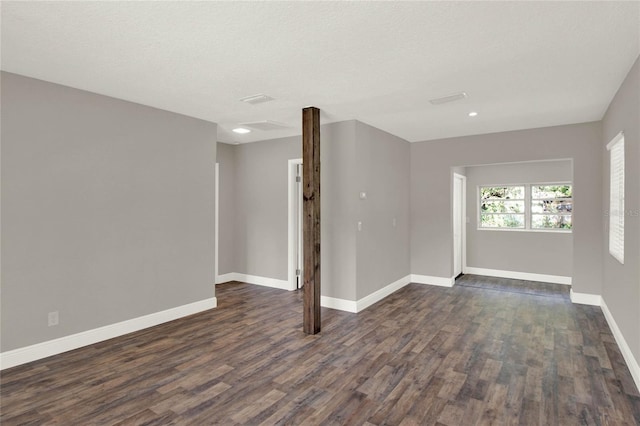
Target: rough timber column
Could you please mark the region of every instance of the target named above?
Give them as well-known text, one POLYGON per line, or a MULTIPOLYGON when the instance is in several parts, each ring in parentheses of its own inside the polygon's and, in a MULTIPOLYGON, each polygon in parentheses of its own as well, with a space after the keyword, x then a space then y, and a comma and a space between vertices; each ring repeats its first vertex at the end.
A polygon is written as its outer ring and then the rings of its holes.
POLYGON ((321 274, 320 215, 320 109, 313 107, 305 107, 302 114, 303 174, 303 253, 304 260, 303 265, 304 276, 303 319, 303 329, 306 334, 318 334, 321 328, 320 295, 321 274))

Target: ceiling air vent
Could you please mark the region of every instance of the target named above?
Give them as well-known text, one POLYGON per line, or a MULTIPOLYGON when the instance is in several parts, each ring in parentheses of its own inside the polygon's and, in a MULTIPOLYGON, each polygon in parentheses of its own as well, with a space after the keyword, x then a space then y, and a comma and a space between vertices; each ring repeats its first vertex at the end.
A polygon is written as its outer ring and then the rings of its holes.
POLYGON ((258 130, 268 131, 275 130, 280 130, 290 128, 290 126, 286 124, 273 121, 269 120, 265 120, 261 121, 241 123, 239 123, 243 126, 258 130))
POLYGON ((268 102, 273 100, 275 99, 271 97, 263 94, 256 94, 258 95, 254 95, 243 98, 239 101, 251 104, 256 104, 268 102))
POLYGON ((432 99, 429 102, 434 105, 438 105, 450 102, 461 100, 467 98, 468 96, 466 92, 462 92, 454 94, 438 98, 432 99))

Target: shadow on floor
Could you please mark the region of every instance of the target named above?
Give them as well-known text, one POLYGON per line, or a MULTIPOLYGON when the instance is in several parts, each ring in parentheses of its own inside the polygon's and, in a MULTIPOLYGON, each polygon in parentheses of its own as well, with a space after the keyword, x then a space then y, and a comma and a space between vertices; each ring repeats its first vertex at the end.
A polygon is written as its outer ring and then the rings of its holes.
POLYGON ((482 276, 470 274, 465 274, 458 277, 455 282, 455 286, 460 286, 478 288, 486 290, 491 290, 540 296, 549 297, 560 297, 569 299, 569 293, 571 286, 567 285, 532 281, 482 276))

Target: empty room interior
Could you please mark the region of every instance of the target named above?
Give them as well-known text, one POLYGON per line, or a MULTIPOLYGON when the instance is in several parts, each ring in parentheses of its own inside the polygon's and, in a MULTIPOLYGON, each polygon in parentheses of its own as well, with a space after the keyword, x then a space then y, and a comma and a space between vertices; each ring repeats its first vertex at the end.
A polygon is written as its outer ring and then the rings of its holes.
POLYGON ((4 425, 174 424, 561 425, 640 425, 640 2, 190 2, 39 2, 1 1, 1 187, 0 422, 4 425))

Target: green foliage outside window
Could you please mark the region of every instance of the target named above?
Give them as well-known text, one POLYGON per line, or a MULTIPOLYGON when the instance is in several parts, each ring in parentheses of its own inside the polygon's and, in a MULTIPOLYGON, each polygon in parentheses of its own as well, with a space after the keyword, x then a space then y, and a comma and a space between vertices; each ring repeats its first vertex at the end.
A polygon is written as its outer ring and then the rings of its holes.
POLYGON ((524 209, 525 211, 524 190, 524 186, 506 186, 502 187, 481 187, 481 204, 480 206, 482 227, 493 228, 524 228, 525 224, 524 209))
POLYGON ((568 230, 572 229, 572 213, 573 209, 572 192, 572 185, 516 185, 514 186, 480 187, 480 223, 481 228, 542 229, 553 230, 561 229, 568 230), (527 226, 526 217, 530 218, 527 226))
POLYGON ((573 207, 572 198, 572 185, 551 185, 547 186, 537 185, 531 186, 532 206, 532 218, 531 227, 534 229, 572 229, 572 211, 573 207))

